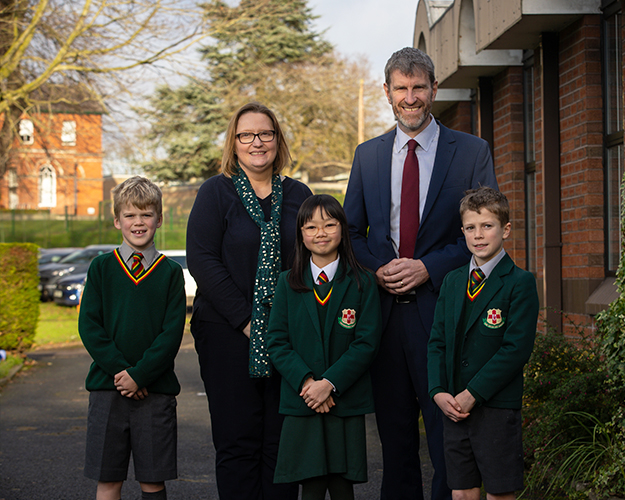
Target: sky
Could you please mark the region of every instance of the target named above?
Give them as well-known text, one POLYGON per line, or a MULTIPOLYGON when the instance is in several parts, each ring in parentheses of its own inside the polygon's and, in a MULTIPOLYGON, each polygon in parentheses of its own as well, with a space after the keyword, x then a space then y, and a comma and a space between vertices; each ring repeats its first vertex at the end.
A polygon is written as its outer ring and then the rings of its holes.
POLYGON ((412 46, 415 20, 418 0, 308 0, 308 4, 315 15, 320 16, 315 25, 320 32, 326 29, 325 38, 334 45, 341 54, 348 56, 363 54, 367 56, 371 63, 371 76, 382 83, 384 67, 388 59, 393 52, 407 46, 412 46))

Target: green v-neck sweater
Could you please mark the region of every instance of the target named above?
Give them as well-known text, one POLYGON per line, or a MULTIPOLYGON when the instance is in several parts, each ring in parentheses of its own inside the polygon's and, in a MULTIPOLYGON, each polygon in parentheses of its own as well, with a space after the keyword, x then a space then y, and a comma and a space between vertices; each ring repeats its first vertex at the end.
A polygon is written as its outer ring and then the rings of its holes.
POLYGON ((97 257, 89 267, 86 285, 80 302, 79 332, 84 345, 93 359, 86 381, 86 389, 90 391, 105 390, 115 390, 114 375, 126 369, 140 388, 146 388, 148 392, 176 395, 180 392, 180 386, 174 371, 174 360, 181 344, 186 314, 186 301, 182 269, 180 265, 167 258, 158 259, 139 280, 135 280, 129 273, 114 251, 97 257))

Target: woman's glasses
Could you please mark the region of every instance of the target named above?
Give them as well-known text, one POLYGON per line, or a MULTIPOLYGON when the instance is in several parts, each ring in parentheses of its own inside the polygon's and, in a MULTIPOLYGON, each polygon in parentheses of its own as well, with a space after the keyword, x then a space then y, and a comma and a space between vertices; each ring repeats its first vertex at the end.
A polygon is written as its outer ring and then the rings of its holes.
POLYGON ((236 135, 241 144, 252 144, 257 136, 263 143, 271 142, 275 136, 275 131, 263 131, 257 134, 249 132, 243 132, 236 135))

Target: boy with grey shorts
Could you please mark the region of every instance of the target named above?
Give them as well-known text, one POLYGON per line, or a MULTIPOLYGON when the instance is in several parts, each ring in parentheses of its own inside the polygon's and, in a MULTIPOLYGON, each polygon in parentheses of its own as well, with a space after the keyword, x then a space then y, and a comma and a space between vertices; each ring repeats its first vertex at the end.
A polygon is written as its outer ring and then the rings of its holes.
POLYGON ((84 475, 98 481, 96 500, 120 500, 122 486, 126 478, 131 454, 133 458, 136 479, 140 484, 143 500, 166 500, 165 481, 177 478, 176 455, 177 440, 176 413, 176 396, 181 389, 174 371, 174 360, 181 343, 186 315, 186 300, 183 275, 181 266, 158 252, 153 244, 156 230, 162 223, 162 199, 160 189, 146 178, 133 177, 114 188, 114 225, 121 230, 123 242, 115 251, 96 257, 90 266, 80 305, 79 334, 93 360, 85 385, 90 392, 84 475))

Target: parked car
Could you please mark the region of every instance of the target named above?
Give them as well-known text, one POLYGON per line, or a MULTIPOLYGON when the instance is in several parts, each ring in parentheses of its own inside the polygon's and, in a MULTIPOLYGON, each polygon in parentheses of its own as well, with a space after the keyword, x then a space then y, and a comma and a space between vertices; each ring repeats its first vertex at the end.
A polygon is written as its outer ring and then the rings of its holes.
POLYGON ((45 249, 41 248, 39 251, 38 265, 40 266, 52 263, 57 263, 63 258, 77 251, 83 249, 76 247, 68 247, 66 248, 55 248, 45 249))
POLYGON ((69 255, 58 262, 44 265, 40 267, 39 272, 40 281, 39 286, 42 301, 52 300, 57 282, 61 277, 76 273, 86 272, 92 260, 97 256, 115 249, 119 245, 90 245, 69 255))
POLYGON ((187 301, 187 307, 192 307, 197 288, 197 284, 188 269, 186 261, 186 250, 163 250, 162 253, 182 266, 185 283, 185 289, 187 301))
POLYGON ((87 275, 86 271, 81 273, 73 273, 60 278, 56 283, 56 288, 53 292, 53 299, 56 304, 70 306, 79 306, 81 294, 86 282, 87 275))

